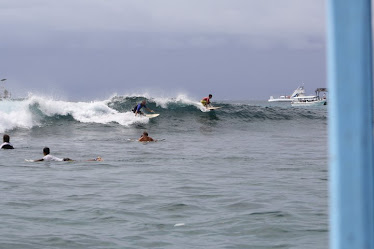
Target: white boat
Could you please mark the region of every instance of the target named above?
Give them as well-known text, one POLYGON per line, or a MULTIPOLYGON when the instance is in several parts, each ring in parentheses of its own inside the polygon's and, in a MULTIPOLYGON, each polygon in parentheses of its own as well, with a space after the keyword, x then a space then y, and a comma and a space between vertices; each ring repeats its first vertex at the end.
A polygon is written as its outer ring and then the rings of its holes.
POLYGON ((328 104, 326 99, 320 99, 316 96, 303 96, 301 97, 296 97, 291 103, 292 106, 320 106, 328 104))
POLYGON ((320 106, 327 105, 327 101, 325 93, 324 93, 323 97, 320 97, 319 94, 321 92, 327 92, 327 89, 325 88, 317 88, 315 92, 316 92, 316 95, 305 96, 301 96, 295 97, 293 101, 291 103, 292 106, 320 106))
POLYGON ((295 97, 302 96, 306 95, 305 94, 305 91, 303 86, 299 86, 292 94, 288 96, 284 95, 285 96, 279 96, 278 98, 274 98, 272 95, 268 100, 268 102, 291 102, 293 101, 295 97))

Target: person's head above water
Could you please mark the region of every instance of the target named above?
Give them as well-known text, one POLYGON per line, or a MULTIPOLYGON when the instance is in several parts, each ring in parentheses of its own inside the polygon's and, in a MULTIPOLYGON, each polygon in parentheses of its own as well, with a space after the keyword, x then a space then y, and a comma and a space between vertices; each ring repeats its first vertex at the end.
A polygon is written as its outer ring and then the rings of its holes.
POLYGON ((144 105, 146 104, 146 100, 142 100, 141 104, 142 102, 142 105, 144 105))
POLYGON ((212 98, 212 94, 209 94, 209 98, 212 98))
POLYGON ((50 149, 48 147, 44 147, 43 150, 43 154, 46 155, 50 154, 50 149))
POLYGON ((9 143, 10 139, 10 136, 6 134, 4 134, 3 136, 3 140, 4 144, 5 142, 9 143))
POLYGON ((141 142, 146 142, 155 141, 154 139, 148 136, 148 132, 144 131, 140 138, 137 140, 141 142))

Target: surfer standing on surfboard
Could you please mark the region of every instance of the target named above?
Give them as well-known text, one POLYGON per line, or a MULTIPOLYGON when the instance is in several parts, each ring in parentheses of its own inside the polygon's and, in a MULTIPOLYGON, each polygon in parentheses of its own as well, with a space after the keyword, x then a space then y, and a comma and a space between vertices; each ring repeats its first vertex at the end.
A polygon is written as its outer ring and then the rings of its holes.
POLYGON ((145 108, 149 111, 151 112, 155 112, 154 111, 148 108, 147 108, 146 104, 146 100, 143 100, 143 101, 134 107, 132 111, 135 113, 135 117, 137 114, 141 114, 141 115, 144 113, 139 110, 144 107, 145 108))
POLYGON ((210 104, 211 103, 210 100, 212 98, 212 94, 209 94, 209 96, 202 99, 201 102, 202 103, 204 107, 208 107, 210 104))

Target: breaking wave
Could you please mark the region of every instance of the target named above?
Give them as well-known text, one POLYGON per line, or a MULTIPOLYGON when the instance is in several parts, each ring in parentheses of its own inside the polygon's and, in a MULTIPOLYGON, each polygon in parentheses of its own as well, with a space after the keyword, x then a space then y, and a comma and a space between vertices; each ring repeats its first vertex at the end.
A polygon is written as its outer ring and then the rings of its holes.
MULTIPOLYGON (((73 102, 53 99, 48 97, 36 96, 31 95, 24 99, 0 101, 0 132, 13 129, 20 128, 30 129, 36 126, 41 126, 59 121, 72 121, 84 123, 94 123, 101 124, 116 123, 123 126, 130 126, 134 124, 144 123, 148 123, 149 119, 145 117, 135 117, 131 110, 138 103, 145 99, 149 108, 162 115, 161 117, 177 116, 188 119, 192 116, 201 115, 212 115, 212 112, 207 112, 198 100, 194 100, 184 95, 179 95, 175 98, 140 96, 114 96, 106 100, 85 102, 73 102)), ((294 108, 287 106, 271 106, 264 104, 230 103, 226 102, 214 102, 215 106, 220 106, 223 108, 213 113, 218 116, 220 120, 241 121, 252 122, 252 121, 275 120, 316 119, 325 120, 327 115, 325 110, 302 108, 294 108)))

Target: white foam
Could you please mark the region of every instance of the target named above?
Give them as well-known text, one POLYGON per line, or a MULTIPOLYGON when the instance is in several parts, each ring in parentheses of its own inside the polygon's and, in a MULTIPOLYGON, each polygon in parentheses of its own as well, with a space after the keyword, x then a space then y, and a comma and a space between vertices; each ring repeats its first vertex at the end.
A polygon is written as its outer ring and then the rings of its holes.
POLYGON ((185 223, 178 223, 174 225, 174 227, 185 226, 185 223))
POLYGON ((126 126, 132 124, 136 122, 146 123, 149 119, 136 117, 132 112, 121 113, 107 106, 107 100, 102 101, 82 102, 76 102, 58 101, 51 99, 38 98, 37 101, 40 105, 40 109, 44 114, 48 116, 61 115, 70 115, 76 120, 85 123, 97 123, 106 124, 111 122, 115 122, 126 126))
POLYGON ((145 117, 137 117, 131 112, 121 113, 107 106, 107 100, 103 101, 81 102, 72 102, 59 100, 55 100, 52 98, 29 95, 29 98, 23 100, 7 101, 0 101, 0 132, 2 132, 16 128, 31 128, 36 125, 40 125, 40 117, 32 113, 29 107, 32 105, 38 105, 39 110, 45 115, 51 117, 55 115, 63 115, 61 116, 71 115, 76 120, 83 123, 96 123, 105 124, 113 122, 126 126, 136 123, 146 123, 150 120, 145 117))
POLYGON ((0 102, 0 133, 16 128, 24 128, 29 129, 34 126, 39 124, 37 120, 32 118, 32 114, 29 110, 27 101, 18 101, 4 100, 0 102))
POLYGON ((188 105, 194 106, 202 111, 206 111, 206 108, 199 102, 201 101, 194 100, 188 97, 188 96, 184 94, 180 94, 176 96, 178 97, 173 98, 163 97, 157 97, 152 99, 157 103, 155 104, 167 109, 168 104, 172 103, 188 105))
MULTIPOLYGON (((199 100, 196 100, 189 97, 185 94, 181 93, 176 95, 176 97, 158 94, 160 95, 158 96, 153 95, 152 98, 149 93, 134 93, 130 94, 125 94, 117 97, 125 97, 123 98, 130 97, 128 98, 134 97, 138 97, 146 99, 149 101, 152 101, 156 103, 156 106, 159 106, 165 109, 167 109, 169 104, 178 104, 195 106, 195 107, 203 112, 209 111, 203 106, 199 100)), ((116 97, 118 96, 112 96, 112 98, 116 97)))

